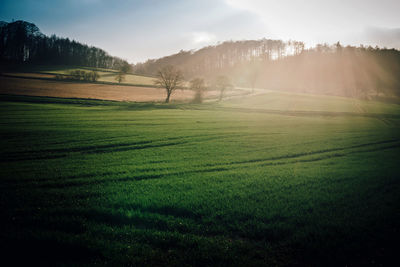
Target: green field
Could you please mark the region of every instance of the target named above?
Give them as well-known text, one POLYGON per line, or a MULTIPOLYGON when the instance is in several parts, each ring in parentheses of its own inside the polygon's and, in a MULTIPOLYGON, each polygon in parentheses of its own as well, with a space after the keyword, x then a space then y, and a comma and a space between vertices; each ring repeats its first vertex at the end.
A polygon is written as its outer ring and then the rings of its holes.
POLYGON ((283 266, 303 265, 330 266, 390 265, 390 260, 397 259, 400 219, 400 105, 325 96, 296 95, 269 93, 264 95, 200 105, 180 104, 173 105, 30 97, 1 96, 1 173, 0 194, 2 214, 1 227, 2 252, 15 262, 60 264, 139 265, 262 265, 283 266))
MULTIPOLYGON (((90 71, 95 70, 100 76, 98 80, 100 82, 114 83, 118 83, 116 78, 118 71, 110 69, 97 68, 85 67, 57 66, 47 65, 28 65, 24 66, 17 66, 10 70, 21 72, 29 72, 45 74, 60 74, 69 75, 71 71, 81 70, 84 71, 90 71)), ((120 84, 130 84, 148 86, 154 86, 154 78, 151 77, 132 74, 129 73, 124 76, 124 80, 120 84)))
MULTIPOLYGON (((97 68, 64 68, 50 67, 47 69, 41 70, 40 73, 63 74, 68 74, 72 71, 78 70, 89 71, 95 69, 100 76, 98 80, 100 82, 106 82, 117 83, 116 77, 118 72, 114 70, 105 69, 97 68)), ((154 84, 153 78, 149 77, 131 74, 126 74, 123 81, 120 83, 125 84, 131 84, 142 85, 153 86, 154 84)))

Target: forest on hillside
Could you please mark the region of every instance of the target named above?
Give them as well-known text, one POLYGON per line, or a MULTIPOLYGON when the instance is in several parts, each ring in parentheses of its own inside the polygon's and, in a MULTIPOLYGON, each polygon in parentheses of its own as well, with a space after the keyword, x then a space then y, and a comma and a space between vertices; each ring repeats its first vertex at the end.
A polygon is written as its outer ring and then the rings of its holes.
POLYGON ((137 64, 133 67, 134 72, 141 74, 154 75, 162 66, 173 65, 183 70, 186 79, 197 77, 202 77, 211 83, 218 75, 227 75, 235 86, 243 86, 300 92, 317 93, 364 98, 368 98, 372 96, 389 96, 400 95, 400 51, 393 49, 359 46, 342 46, 339 42, 333 45, 321 44, 306 50, 303 42, 293 41, 284 42, 279 40, 260 39, 262 40, 229 41, 214 46, 210 46, 194 51, 182 51, 173 55, 137 64))
MULTIPOLYGON (((197 78, 203 78, 211 87, 219 75, 223 75, 228 77, 234 86, 240 87, 263 88, 277 90, 346 96, 361 98, 400 96, 400 50, 367 46, 342 46, 339 42, 333 45, 320 44, 315 47, 306 49, 304 42, 264 39, 258 40, 227 41, 217 45, 204 47, 198 50, 184 51, 158 59, 153 59, 133 65, 132 71, 137 74, 155 76, 160 69, 171 64, 182 71, 186 80, 197 78)), ((43 34, 35 24, 24 21, 0 22, 0 63, 23 63, 80 66, 115 69, 119 70, 129 64, 125 60, 111 56, 100 48, 89 46, 67 38, 61 38, 54 35, 49 37, 43 34)))
POLYGON ((20 63, 43 64, 81 66, 114 69, 118 69, 123 65, 128 63, 125 60, 111 56, 106 52, 100 48, 89 46, 67 38, 63 38, 52 35, 49 37, 43 34, 35 24, 20 20, 9 23, 0 21, 0 62, 11 63, 20 63))

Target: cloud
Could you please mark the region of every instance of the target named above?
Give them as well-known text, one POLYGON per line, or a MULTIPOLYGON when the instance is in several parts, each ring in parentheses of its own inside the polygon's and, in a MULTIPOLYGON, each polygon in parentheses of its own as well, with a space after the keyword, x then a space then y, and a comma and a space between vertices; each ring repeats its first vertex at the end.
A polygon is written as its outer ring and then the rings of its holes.
POLYGON ((246 10, 254 12, 258 10, 256 9, 254 9, 254 5, 253 1, 249 1, 233 0, 225 0, 225 3, 234 8, 239 9, 246 10))
POLYGON ((193 32, 191 33, 192 37, 192 43, 196 45, 208 44, 215 41, 216 40, 216 36, 214 34, 207 32, 201 31, 203 32, 193 32))
POLYGON ((326 17, 322 17, 322 12, 328 7, 319 5, 315 0, 309 0, 306 2, 295 0, 282 0, 278 1, 268 0, 224 0, 227 5, 235 9, 244 11, 250 13, 259 18, 262 23, 262 27, 267 28, 270 34, 269 38, 284 39, 293 39, 310 41, 310 39, 319 38, 322 32, 323 33, 327 31, 323 28, 326 17))
POLYGON ((232 8, 239 10, 246 11, 254 14, 258 16, 262 19, 266 18, 265 17, 265 14, 268 12, 269 8, 269 1, 249 0, 245 1, 241 0, 224 0, 226 4, 232 8))
POLYGON ((368 1, 362 0, 309 0, 307 1, 297 0, 224 0, 225 4, 232 8, 250 13, 259 18, 269 30, 272 38, 283 39, 293 39, 305 41, 309 45, 314 45, 317 43, 332 43, 338 41, 350 44, 358 44, 362 43, 367 44, 400 48, 399 37, 400 16, 398 16, 398 11, 400 7, 400 1, 396 0, 372 0, 368 1), (373 25, 377 27, 368 27, 368 25, 373 25))
POLYGON ((375 45, 384 46, 388 48, 395 48, 400 49, 400 28, 386 28, 370 27, 365 29, 364 35, 363 42, 368 44, 375 45))

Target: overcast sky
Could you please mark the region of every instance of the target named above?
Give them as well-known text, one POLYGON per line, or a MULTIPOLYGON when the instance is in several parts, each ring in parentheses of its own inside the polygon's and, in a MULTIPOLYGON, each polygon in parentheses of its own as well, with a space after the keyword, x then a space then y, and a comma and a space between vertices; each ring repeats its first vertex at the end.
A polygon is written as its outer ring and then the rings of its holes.
POLYGON ((237 0, 95 0, 0 0, 0 19, 9 22, 13 20, 24 20, 35 23, 46 35, 54 34, 75 40, 104 49, 112 55, 126 59, 132 63, 165 56, 183 50, 195 49, 227 40, 258 39, 263 38, 304 41, 308 47, 320 43, 333 43, 339 41, 344 44, 362 44, 400 48, 400 0, 237 0))

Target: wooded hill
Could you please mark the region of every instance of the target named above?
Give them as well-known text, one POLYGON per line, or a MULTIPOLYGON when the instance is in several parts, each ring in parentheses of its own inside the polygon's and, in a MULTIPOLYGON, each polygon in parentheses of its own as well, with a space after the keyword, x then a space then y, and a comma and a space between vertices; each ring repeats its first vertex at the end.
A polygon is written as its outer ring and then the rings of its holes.
MULTIPOLYGON (((227 75, 235 86, 270 89, 367 98, 374 96, 400 96, 400 51, 393 49, 366 47, 343 46, 339 43, 332 45, 323 44, 306 50, 304 43, 296 41, 285 42, 280 40, 260 39, 262 40, 228 41, 218 45, 205 47, 199 50, 183 51, 173 55, 133 65, 133 72, 137 74, 154 76, 163 66, 172 65, 182 70, 186 80, 202 76, 210 85, 220 75, 227 75)), ((125 60, 111 56, 101 49, 88 46, 67 38, 61 38, 54 35, 49 37, 43 34, 36 25, 25 21, 17 21, 9 23, 0 22, 0 62, 81 66, 114 69, 120 69, 128 64, 125 60)))
POLYGON ((49 37, 40 32, 39 28, 35 24, 20 20, 8 23, 0 20, 0 61, 10 63, 25 63, 40 64, 63 65, 67 65, 91 67, 114 69, 118 69, 127 62, 117 57, 110 56, 107 52, 99 48, 89 46, 75 41, 68 38, 62 38, 52 35, 49 37))
POLYGON ((260 39, 262 40, 229 41, 218 45, 206 47, 196 51, 182 51, 173 55, 134 65, 134 72, 141 74, 154 75, 158 69, 166 65, 174 65, 183 71, 186 79, 197 77, 202 77, 211 82, 219 75, 227 75, 236 86, 243 86, 285 90, 299 92, 319 93, 346 96, 366 98, 373 96, 387 96, 400 95, 400 51, 393 49, 385 49, 361 46, 357 47, 349 46, 344 47, 339 43, 332 45, 319 45, 310 49, 305 49, 303 42, 260 39))

